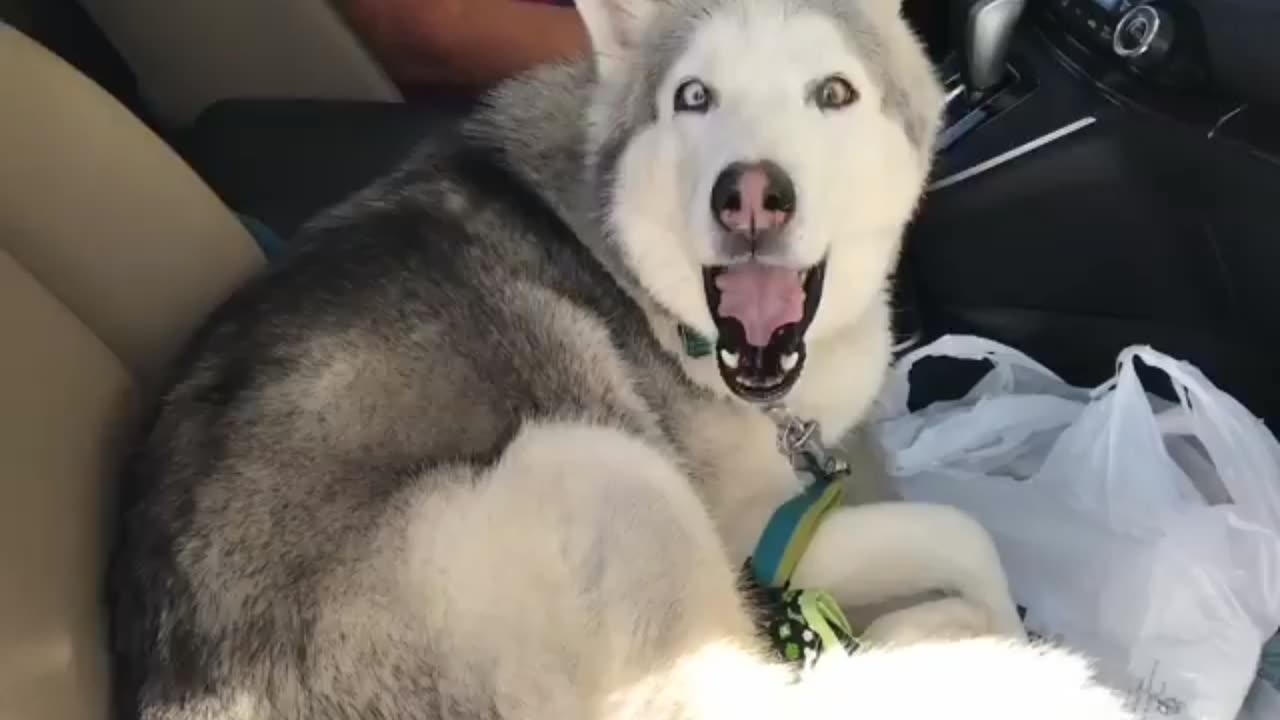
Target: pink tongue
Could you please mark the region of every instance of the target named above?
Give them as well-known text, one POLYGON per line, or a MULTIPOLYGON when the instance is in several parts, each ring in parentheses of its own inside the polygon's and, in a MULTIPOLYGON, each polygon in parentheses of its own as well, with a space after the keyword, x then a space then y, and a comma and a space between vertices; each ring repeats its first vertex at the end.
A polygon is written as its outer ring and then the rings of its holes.
POLYGON ((802 320, 805 295, 798 271, 769 266, 754 262, 733 265, 716 277, 715 282, 721 293, 718 314, 723 317, 737 319, 745 330, 747 342, 754 347, 764 347, 777 329, 787 324, 802 320))

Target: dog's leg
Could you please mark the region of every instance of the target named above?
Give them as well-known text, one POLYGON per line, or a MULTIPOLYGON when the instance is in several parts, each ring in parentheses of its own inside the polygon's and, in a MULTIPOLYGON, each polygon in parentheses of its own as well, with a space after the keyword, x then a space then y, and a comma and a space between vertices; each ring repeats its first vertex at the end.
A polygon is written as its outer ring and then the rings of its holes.
MULTIPOLYGON (((794 586, 820 588, 832 593, 845 609, 936 591, 958 594, 979 605, 988 614, 993 632, 1020 636, 1022 627, 1009 595, 1004 573, 989 536, 973 519, 950 507, 899 502, 837 507, 823 520, 792 577, 794 586)), ((702 464, 720 479, 701 488, 733 562, 740 563, 749 556, 771 516, 783 502, 803 489, 788 461, 776 449, 776 426, 762 414, 740 412, 727 405, 707 405, 680 425, 680 434, 698 451, 702 464)))
POLYGON ((875 619, 859 635, 859 640, 871 646, 912 644, 927 641, 964 639, 993 634, 993 629, 989 614, 986 609, 966 599, 957 596, 924 602, 890 612, 875 619))
POLYGON ((918 503, 892 502, 835 509, 823 520, 796 569, 792 582, 798 587, 814 587, 829 591, 844 608, 867 605, 934 591, 956 594, 983 609, 991 632, 1024 638, 1024 630, 1009 592, 1007 580, 990 536, 978 523, 960 511, 944 506, 918 503))
MULTIPOLYGON (((738 566, 730 561, 707 513, 681 468, 668 455, 625 431, 570 423, 528 422, 493 466, 478 472, 464 467, 423 481, 421 496, 411 502, 403 521, 408 536, 390 544, 406 546, 403 596, 414 598, 414 614, 401 624, 418 630, 415 657, 444 658, 444 669, 460 671, 448 691, 474 705, 488 699, 506 716, 535 720, 633 720, 657 718, 776 718, 784 713, 791 673, 767 657, 738 584, 738 566)), ((406 642, 409 631, 400 631, 396 643, 406 642)))

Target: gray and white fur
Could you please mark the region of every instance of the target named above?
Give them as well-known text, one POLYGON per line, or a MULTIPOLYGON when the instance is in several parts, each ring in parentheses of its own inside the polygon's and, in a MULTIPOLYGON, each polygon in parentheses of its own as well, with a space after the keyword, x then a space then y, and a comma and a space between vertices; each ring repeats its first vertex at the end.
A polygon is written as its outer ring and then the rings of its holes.
POLYGON ((796 415, 821 421, 827 442, 841 437, 867 411, 890 359, 885 284, 927 173, 941 97, 924 55, 891 0, 581 0, 596 53, 579 65, 545 68, 501 86, 459 131, 433 140, 395 174, 312 222, 287 261, 230 298, 195 337, 125 473, 123 518, 109 583, 120 716, 160 720, 277 718, 519 720, 822 718, 1110 719, 1126 717, 1112 694, 1096 685, 1084 660, 1023 641, 992 543, 969 519, 943 508, 902 503, 839 508, 822 524, 795 575, 796 585, 826 588, 847 608, 937 589, 949 597, 885 616, 866 630, 870 648, 851 657, 831 655, 799 678, 767 654, 737 575, 771 511, 801 489, 762 410, 730 391, 715 358, 682 354, 678 323, 715 338, 718 317, 705 296, 701 270, 723 260, 707 198, 713 178, 733 159, 769 157, 791 174, 800 200, 770 262, 796 268, 826 262, 825 290, 803 338, 808 360, 784 402, 796 415), (674 114, 670 100, 679 83, 694 75, 717 95, 701 112, 674 114), (857 90, 856 103, 815 108, 812 83, 835 74, 857 90))

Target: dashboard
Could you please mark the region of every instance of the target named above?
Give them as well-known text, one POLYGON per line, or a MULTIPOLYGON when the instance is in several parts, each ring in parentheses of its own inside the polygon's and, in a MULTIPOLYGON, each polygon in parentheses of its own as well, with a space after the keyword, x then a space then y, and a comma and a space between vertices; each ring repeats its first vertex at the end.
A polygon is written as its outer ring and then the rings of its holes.
POLYGON ((1280 42, 1280 3, 1273 0, 1038 0, 1041 14, 1051 16, 1077 42, 1096 53, 1122 65, 1147 82, 1174 92, 1218 96, 1225 100, 1280 105, 1280 42))

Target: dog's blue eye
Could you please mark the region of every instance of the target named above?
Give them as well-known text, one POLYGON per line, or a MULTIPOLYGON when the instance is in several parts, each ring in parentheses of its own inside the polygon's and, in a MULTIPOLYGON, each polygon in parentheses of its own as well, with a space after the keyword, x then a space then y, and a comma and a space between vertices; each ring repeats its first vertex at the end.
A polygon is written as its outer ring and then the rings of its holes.
POLYGON ((689 112, 706 113, 710 108, 713 100, 711 89, 698 79, 690 79, 681 83, 676 90, 674 100, 674 108, 676 112, 689 112))
POLYGON ((814 90, 813 101, 820 109, 827 110, 841 109, 850 105, 858 99, 859 94, 849 81, 837 75, 832 75, 819 82, 814 90))

